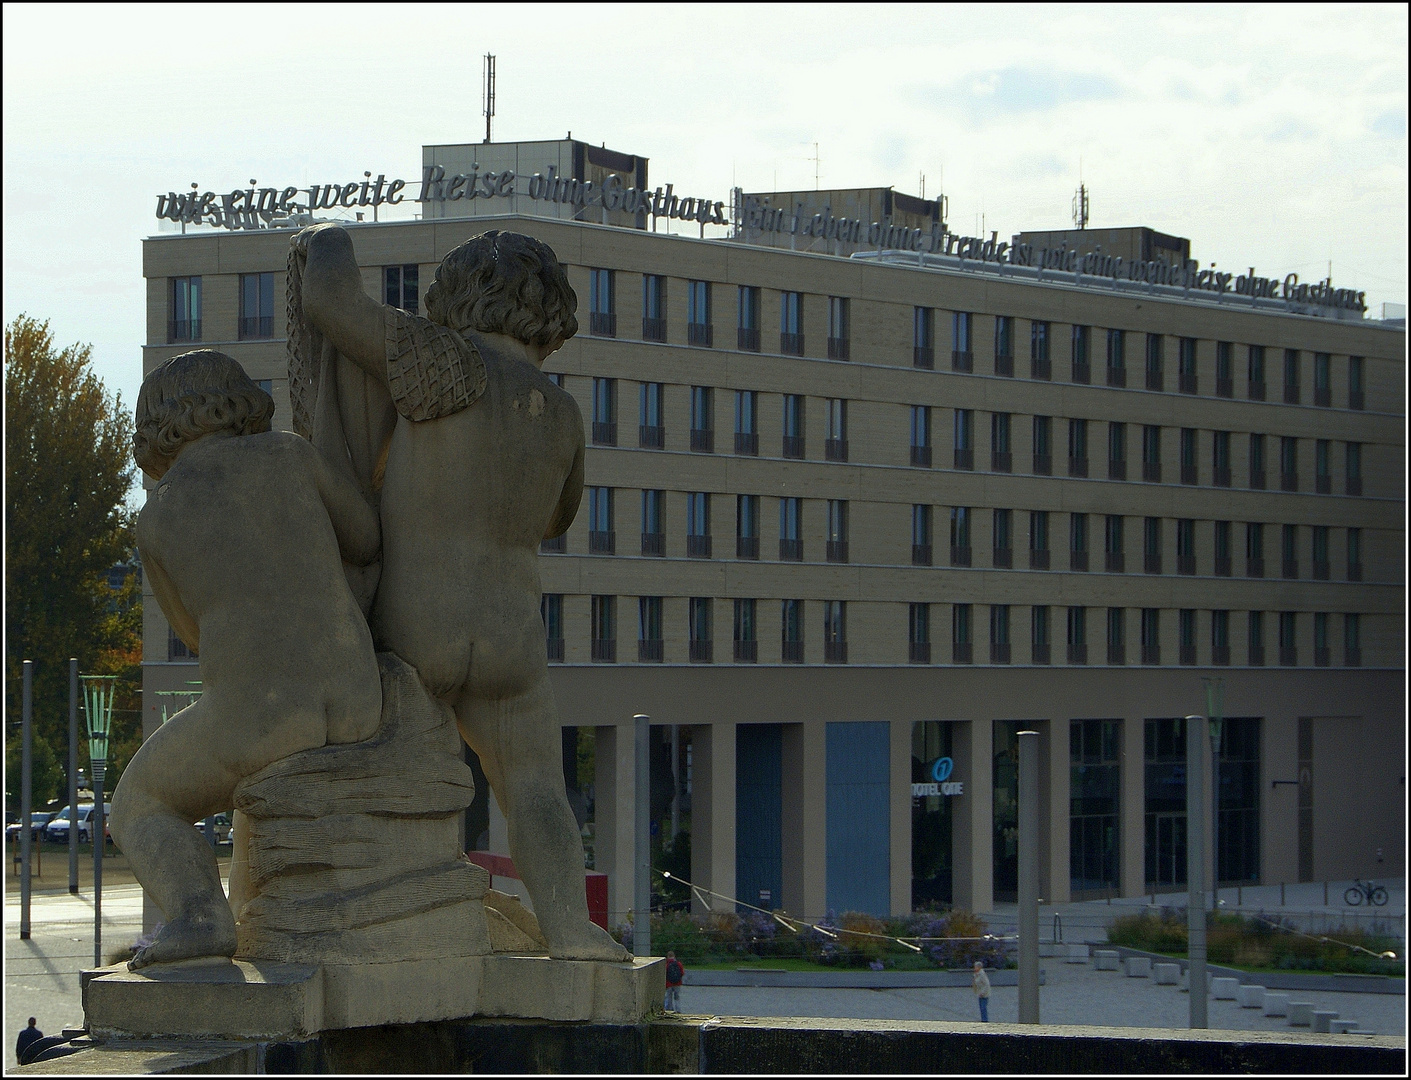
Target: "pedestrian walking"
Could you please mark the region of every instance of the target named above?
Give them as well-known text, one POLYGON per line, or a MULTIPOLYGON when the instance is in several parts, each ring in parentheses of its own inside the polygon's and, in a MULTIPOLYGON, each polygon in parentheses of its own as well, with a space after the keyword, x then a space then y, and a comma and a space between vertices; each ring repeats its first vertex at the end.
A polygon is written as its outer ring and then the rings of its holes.
POLYGON ((973 966, 972 987, 977 997, 980 1015, 982 1022, 988 1022, 988 1007, 991 985, 982 961, 976 960, 973 966))
POLYGON ((675 957, 674 951, 668 951, 666 969, 666 989, 664 1007, 666 1011, 680 1011, 679 1004, 679 996, 680 988, 684 978, 684 968, 680 961, 675 957))
POLYGON ((25 1050, 34 1042, 44 1037, 43 1032, 37 1028, 37 1021, 35 1017, 29 1017, 28 1026, 17 1035, 16 1054, 17 1061, 22 1060, 25 1050))

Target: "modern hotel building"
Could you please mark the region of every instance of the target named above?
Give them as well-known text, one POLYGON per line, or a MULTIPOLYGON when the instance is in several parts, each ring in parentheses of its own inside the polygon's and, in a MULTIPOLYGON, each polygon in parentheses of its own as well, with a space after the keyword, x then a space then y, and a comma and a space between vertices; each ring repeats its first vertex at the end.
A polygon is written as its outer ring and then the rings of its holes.
MULTIPOLYGON (((668 207, 621 190, 647 190, 647 160, 571 141, 424 148, 424 174, 446 180, 416 219, 349 224, 369 293, 414 311, 444 254, 487 227, 525 231, 553 246, 579 296, 580 333, 545 364, 579 402, 589 439, 583 504, 571 529, 541 555, 547 651, 565 736, 566 781, 609 882, 615 921, 631 906, 634 713, 655 724, 653 832, 690 829, 692 880, 716 893, 810 917, 849 909, 891 914, 942 901, 985 911, 1016 892, 1016 731, 1041 733, 1042 896, 1050 902, 1185 888, 1184 717, 1220 703, 1218 873, 1223 883, 1402 875, 1405 832, 1405 328, 1343 308, 1169 280, 1190 242, 1144 229, 1105 230, 1108 261, 1042 256, 1042 234, 1014 237, 1032 265, 978 243, 947 243, 938 207, 882 189, 774 197, 788 214, 747 216, 772 196, 696 201, 735 224, 711 239, 697 207, 683 236, 656 231, 668 207), (1117 251, 1144 268, 1138 281, 1110 264, 1117 251), (820 237, 780 222, 820 214, 820 237), (473 173, 462 182, 477 198, 448 199, 451 176, 473 173), (825 227, 855 206, 861 226, 825 227), (625 203, 593 206, 592 194, 616 191, 625 203)), ((157 234, 143 243, 149 324, 143 371, 194 346, 226 350, 275 393, 277 426, 290 426, 282 303, 291 218, 267 217, 255 227, 157 234)), ((145 606, 147 724, 197 673, 151 599, 145 606)), ((503 823, 482 805, 483 844, 503 852, 503 823)))

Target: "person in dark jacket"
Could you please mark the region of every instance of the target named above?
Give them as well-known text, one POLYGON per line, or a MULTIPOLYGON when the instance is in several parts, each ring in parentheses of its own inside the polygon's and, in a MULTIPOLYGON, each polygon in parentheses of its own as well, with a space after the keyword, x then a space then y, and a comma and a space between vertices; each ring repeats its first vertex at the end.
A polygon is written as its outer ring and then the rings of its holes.
POLYGON ((29 1017, 28 1026, 19 1033, 16 1046, 16 1055, 17 1061, 21 1060, 26 1049, 34 1042, 44 1037, 42 1031, 37 1028, 37 1021, 35 1017, 29 1017))
POLYGON ((666 990, 664 1007, 666 1011, 679 1011, 679 996, 680 988, 684 978, 684 968, 680 961, 675 957, 674 951, 668 951, 666 969, 666 990))

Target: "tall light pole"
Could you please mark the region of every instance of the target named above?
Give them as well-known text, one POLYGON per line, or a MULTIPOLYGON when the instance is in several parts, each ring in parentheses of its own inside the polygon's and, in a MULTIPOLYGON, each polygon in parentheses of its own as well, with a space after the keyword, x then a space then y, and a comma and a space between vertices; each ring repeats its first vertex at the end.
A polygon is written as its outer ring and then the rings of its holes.
POLYGON ((1192 715, 1185 718, 1187 730, 1186 762, 1188 916, 1188 944, 1189 1028, 1194 1029, 1207 1029, 1207 983, 1205 901, 1203 886, 1205 819, 1206 804, 1203 792, 1203 756, 1205 740, 1205 717, 1192 715))
MULTIPOLYGON (((90 831, 94 852, 94 967, 102 967, 101 889, 102 885, 102 862, 105 846, 104 827, 104 785, 116 676, 108 675, 83 675, 94 802, 90 831)), ((70 822, 71 833, 78 826, 76 807, 70 822)))
POLYGON ((23 661, 22 704, 22 754, 20 847, 21 851, 21 902, 20 939, 29 939, 31 931, 31 895, 30 866, 32 842, 32 678, 33 662, 27 659, 23 661))
POLYGON ((1218 893, 1220 877, 1219 870, 1220 761, 1223 736, 1223 679, 1206 677, 1207 713, 1210 724, 1209 733, 1212 757, 1212 812, 1211 823, 1212 851, 1212 911, 1218 911, 1219 903, 1218 893))
POLYGON ((79 890, 78 871, 78 846, 77 833, 74 822, 77 813, 78 795, 78 728, 77 719, 79 704, 79 686, 78 663, 77 658, 69 658, 69 734, 67 785, 68 804, 70 809, 69 850, 69 892, 76 896, 79 890))
POLYGON ((1018 732, 1018 920, 1019 950, 1018 1023, 1025 1024, 1040 1024, 1039 992, 1038 919, 1040 846, 1039 841, 1040 814, 1039 801, 1039 732, 1026 730, 1018 732))

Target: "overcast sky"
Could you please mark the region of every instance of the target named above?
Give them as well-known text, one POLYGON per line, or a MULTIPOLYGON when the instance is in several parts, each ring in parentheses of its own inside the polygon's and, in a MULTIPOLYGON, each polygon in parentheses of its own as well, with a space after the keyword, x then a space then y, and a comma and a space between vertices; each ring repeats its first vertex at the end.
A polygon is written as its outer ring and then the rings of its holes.
POLYGON ((980 220, 1004 238, 1021 229, 1068 227, 1079 170, 1090 190, 1093 227, 1143 225, 1188 237, 1201 264, 1320 280, 1331 262, 1335 286, 1363 289, 1376 316, 1383 301, 1407 300, 1407 9, 1403 6, 1021 7, 945 6, 526 6, 18 5, 4 5, 4 314, 50 318, 59 343, 92 342, 100 375, 131 407, 140 381, 145 318, 140 239, 155 232, 155 195, 190 188, 228 192, 254 178, 270 187, 362 179, 363 170, 416 180, 424 144, 480 141, 482 54, 498 55, 497 141, 575 137, 651 158, 651 182, 728 201, 730 187, 772 190, 821 187, 891 185, 904 192, 948 195, 952 228, 969 233, 980 220))

